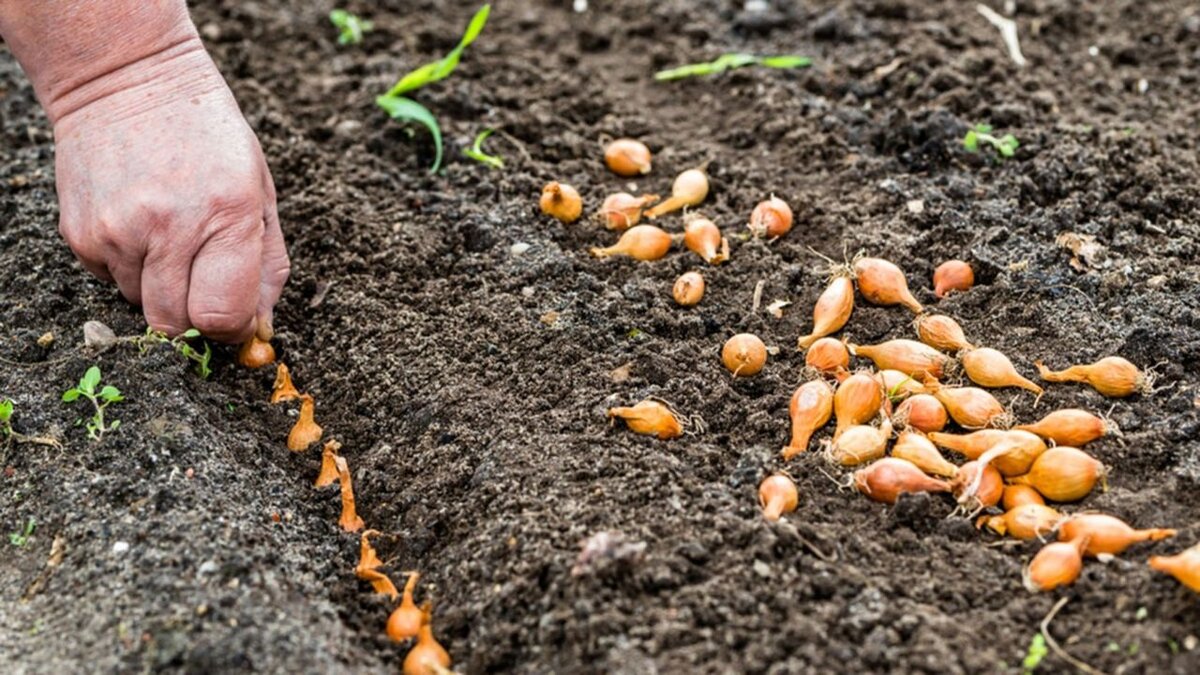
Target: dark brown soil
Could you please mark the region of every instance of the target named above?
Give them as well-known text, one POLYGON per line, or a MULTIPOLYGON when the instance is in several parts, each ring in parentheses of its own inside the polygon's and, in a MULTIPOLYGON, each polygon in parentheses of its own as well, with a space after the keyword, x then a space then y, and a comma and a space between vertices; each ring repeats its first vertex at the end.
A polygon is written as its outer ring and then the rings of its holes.
MULTIPOLYGON (((745 14, 736 0, 594 0, 587 15, 572 15, 566 2, 502 1, 454 77, 418 93, 446 127, 449 164, 430 176, 431 143, 386 119, 372 101, 398 74, 451 48, 475 5, 469 2, 349 2, 377 24, 360 48, 337 48, 323 2, 197 2, 195 18, 270 157, 295 268, 277 316, 280 353, 318 403, 318 421, 345 445, 364 519, 390 535, 378 544, 392 571, 422 570, 420 597, 435 599, 437 632, 463 672, 1017 672, 1040 622, 1059 598, 1069 598, 1050 631, 1075 656, 1109 673, 1200 672, 1200 602, 1144 560, 1200 542, 1200 332, 1199 12, 1187 2, 1038 0, 1017 4, 1027 68, 1014 69, 992 27, 966 2, 898 0, 773 3, 767 14, 745 14), (786 405, 804 363, 792 347, 823 284, 812 248, 834 258, 861 249, 900 263, 921 300, 934 305, 929 279, 936 262, 958 256, 974 263, 981 284, 939 304, 977 341, 1003 350, 1030 376, 1035 357, 1059 366, 1117 353, 1160 373, 1158 394, 1113 402, 1077 385, 1054 386, 1040 402, 1002 392, 1022 420, 1068 405, 1109 412, 1126 433, 1089 448, 1112 468, 1111 488, 1067 509, 1103 509, 1143 526, 1179 527, 1176 540, 1136 547, 1107 565, 1090 560, 1074 587, 1037 596, 1020 588, 1021 569, 1038 545, 1001 543, 951 514, 948 500, 920 497, 887 509, 834 486, 814 452, 787 465, 803 494, 797 514, 774 526, 759 517, 754 490, 787 437, 786 405), (669 285, 699 260, 683 251, 655 264, 589 258, 586 251, 613 238, 587 222, 565 227, 537 213, 536 194, 552 178, 579 186, 590 209, 624 184, 600 164, 600 138, 640 136, 656 153, 655 172, 636 189, 665 192, 677 171, 708 161, 713 193, 703 207, 734 239, 733 261, 705 272, 710 292, 695 310, 673 306, 669 285), (654 395, 703 420, 707 431, 665 443, 608 426, 603 410, 654 395), (814 68, 787 72, 751 69, 671 84, 652 81, 656 69, 729 51, 812 54, 814 68), (732 382, 716 357, 723 340, 749 330, 781 349, 761 376, 732 382), (797 229, 772 244, 736 237, 755 202, 773 192, 796 206, 797 229), (571 575, 582 541, 605 529, 646 544, 643 556, 571 575), (985 120, 1022 141, 1015 158, 1002 162, 961 149, 967 126, 985 120), (1054 238, 1064 232, 1093 235, 1108 251, 1102 266, 1075 270, 1054 238), (503 130, 487 142, 508 164, 495 172, 458 154, 483 127, 503 130), (757 282, 765 300, 792 299, 782 320, 750 308, 757 282), (627 363, 633 377, 614 383, 609 372, 627 363)), ((295 412, 265 404, 272 373, 236 370, 225 347, 208 382, 168 349, 81 350, 84 321, 101 320, 124 335, 144 331, 139 312, 81 270, 57 236, 51 131, 13 60, 0 58, 0 395, 17 401, 16 429, 62 437, 62 449, 23 444, 0 449, 0 535, 37 521, 25 547, 0 540, 0 659, 8 672, 396 672, 405 652, 382 633, 390 605, 353 577, 359 540, 337 529, 338 497, 311 489, 319 457, 289 453, 282 443, 295 412), (58 400, 93 362, 129 398, 111 411, 124 425, 97 444, 74 424, 84 406, 58 400), (66 547, 61 566, 45 576, 54 539, 66 547)), ((863 343, 912 334, 906 310, 859 305, 846 332, 863 343)), ((1064 672, 1071 666, 1050 654, 1041 669, 1064 672)))

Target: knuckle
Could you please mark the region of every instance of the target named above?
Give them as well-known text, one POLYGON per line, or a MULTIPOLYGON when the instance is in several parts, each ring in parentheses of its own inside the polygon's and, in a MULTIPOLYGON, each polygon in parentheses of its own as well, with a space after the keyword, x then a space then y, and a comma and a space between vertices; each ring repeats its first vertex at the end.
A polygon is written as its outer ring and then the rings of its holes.
POLYGON ((203 309, 192 312, 190 317, 192 326, 207 335, 223 336, 236 335, 248 328, 250 321, 251 313, 217 309, 203 309))

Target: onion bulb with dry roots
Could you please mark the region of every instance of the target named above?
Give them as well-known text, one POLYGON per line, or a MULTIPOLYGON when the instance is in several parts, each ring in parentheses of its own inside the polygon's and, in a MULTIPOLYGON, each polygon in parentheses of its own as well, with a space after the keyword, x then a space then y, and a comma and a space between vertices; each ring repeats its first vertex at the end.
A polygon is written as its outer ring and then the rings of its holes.
POLYGON ((564 223, 571 223, 579 219, 583 210, 582 198, 575 188, 567 184, 554 181, 545 185, 542 191, 539 203, 542 212, 564 223))
POLYGON ((435 639, 432 632, 430 605, 428 601, 422 609, 422 622, 417 637, 417 644, 410 649, 403 663, 403 675, 442 675, 448 673, 452 662, 449 654, 435 639))
POLYGON ((912 395, 927 393, 927 389, 920 381, 905 373, 896 370, 884 369, 877 373, 876 377, 883 387, 885 396, 892 401, 902 400, 912 395))
POLYGON ((1200 544, 1191 547, 1178 554, 1171 556, 1153 556, 1149 559, 1148 563, 1151 568, 1168 574, 1174 577, 1181 583, 1193 591, 1200 593, 1200 544))
POLYGON ((772 195, 769 199, 761 202, 753 209, 748 226, 754 237, 773 239, 784 235, 792 229, 793 223, 793 213, 789 205, 783 200, 772 195))
POLYGON ((967 291, 974 285, 974 272, 968 263, 958 260, 951 260, 943 263, 936 268, 933 277, 935 297, 942 298, 952 291, 967 291))
POLYGON ((1059 527, 1059 539, 1064 541, 1084 537, 1089 538, 1089 544, 1083 552, 1087 555, 1096 556, 1104 554, 1117 555, 1123 552, 1133 544, 1146 541, 1158 541, 1175 536, 1177 532, 1173 529, 1154 528, 1148 529, 1135 529, 1120 519, 1110 515, 1097 513, 1084 513, 1073 515, 1065 519, 1059 527))
POLYGON ((853 310, 854 304, 854 287, 850 277, 844 274, 840 274, 831 279, 827 287, 818 298, 813 311, 813 330, 809 335, 801 337, 798 342, 798 349, 806 349, 818 339, 836 332, 846 324, 853 310))
POLYGON ((660 439, 666 440, 680 436, 683 431, 683 426, 674 411, 666 405, 660 402, 652 400, 644 400, 631 407, 615 407, 608 410, 607 415, 610 420, 617 418, 623 419, 630 430, 640 434, 656 436, 660 439))
POLYGON ((1119 435, 1119 430, 1114 423, 1086 411, 1078 409, 1062 409, 1048 414, 1036 423, 1016 426, 1015 429, 1029 431, 1047 440, 1051 440, 1057 445, 1080 447, 1111 433, 1119 435))
POLYGON ((338 472, 341 491, 342 512, 338 523, 345 532, 356 532, 364 527, 364 522, 356 513, 355 501, 348 464, 343 457, 337 456, 335 462, 338 472))
POLYGON ((1023 573, 1023 585, 1031 592, 1043 592, 1074 583, 1082 571, 1083 564, 1082 553, 1088 543, 1085 537, 1068 542, 1054 542, 1046 545, 1039 550, 1023 573))
POLYGON ((414 601, 413 594, 420 576, 419 572, 411 571, 408 575, 400 605, 390 614, 386 626, 386 633, 391 639, 400 642, 417 637, 423 620, 422 613, 414 601))
POLYGON ((277 371, 270 403, 272 404, 299 399, 301 394, 295 387, 290 376, 288 368, 284 363, 280 362, 277 366, 277 371))
POLYGON ((872 420, 879 414, 884 402, 883 390, 879 381, 867 373, 856 373, 842 381, 835 392, 834 403, 834 412, 837 422, 833 439, 838 438, 843 431, 855 425, 860 425, 872 420))
POLYGON ((875 345, 867 345, 847 344, 848 348, 852 354, 871 359, 879 369, 897 370, 917 378, 928 376, 939 379, 943 377, 951 360, 948 356, 929 346, 920 342, 904 339, 894 339, 875 345))
POLYGON ((275 351, 268 341, 260 340, 256 334, 240 346, 237 355, 237 362, 243 367, 255 369, 274 363, 276 358, 275 351))
POLYGON ((359 562, 355 569, 356 576, 371 583, 375 592, 388 595, 394 601, 400 594, 388 576, 377 570, 383 565, 369 539, 370 537, 381 534, 378 530, 370 529, 362 532, 360 536, 360 557, 359 562))
POLYGON ((850 361, 849 351, 844 343, 834 338, 825 337, 818 340, 811 345, 806 352, 805 359, 806 366, 821 374, 834 374, 848 369, 850 361))
POLYGON ((902 428, 910 427, 924 433, 939 432, 948 424, 948 415, 943 405, 933 396, 926 394, 916 394, 901 402, 893 416, 893 420, 897 427, 902 428))
POLYGON ((991 463, 992 458, 987 453, 979 459, 970 461, 962 465, 951 483, 954 496, 962 508, 972 512, 994 506, 1000 502, 1003 494, 1004 484, 1002 475, 991 463))
POLYGON ((591 254, 597 257, 622 256, 628 256, 641 261, 651 261, 660 259, 668 253, 671 245, 671 238, 669 234, 657 227, 650 225, 637 225, 623 232, 616 244, 610 247, 595 247, 590 250, 591 254))
POLYGON ((718 226, 710 220, 698 214, 694 214, 687 219, 684 231, 684 243, 687 248, 698 255, 706 262, 710 264, 718 264, 729 259, 729 247, 728 240, 722 236, 718 226))
POLYGON ((952 419, 964 428, 975 429, 1005 427, 1011 424, 1011 416, 997 399, 985 390, 973 387, 944 387, 931 378, 927 378, 924 383, 929 392, 943 404, 952 419))
POLYGON ((1066 446, 1056 446, 1046 450, 1032 464, 1028 473, 1011 479, 1011 483, 1031 486, 1050 501, 1064 502, 1076 501, 1088 495, 1098 481, 1106 489, 1107 469, 1102 463, 1081 450, 1066 446))
POLYGON ((287 447, 294 452, 304 452, 311 444, 319 441, 322 435, 322 428, 315 423, 314 416, 315 403, 312 396, 305 394, 300 396, 301 402, 301 407, 298 418, 287 438, 287 447))
POLYGON ((794 482, 788 477, 782 474, 774 474, 763 480, 759 488, 759 498, 764 517, 769 521, 777 521, 784 514, 794 511, 798 504, 798 491, 794 482))
POLYGON ((903 272, 898 266, 884 259, 864 257, 855 261, 853 267, 859 290, 867 301, 873 304, 882 306, 903 305, 915 314, 921 314, 923 307, 910 292, 903 272))
POLYGON ((855 425, 846 429, 829 444, 825 453, 826 460, 845 467, 857 466, 881 458, 886 454, 888 442, 893 429, 890 421, 885 415, 879 428, 865 424, 855 425))
POLYGON ((690 169, 679 174, 673 182, 672 191, 672 196, 649 209, 645 215, 649 218, 653 219, 665 214, 676 211, 686 206, 696 206, 706 198, 709 188, 709 180, 703 171, 699 169, 690 169))
POLYGON ((747 333, 733 335, 723 346, 721 356, 724 366, 736 377, 743 377, 757 375, 763 368, 767 359, 767 352, 766 347, 762 340, 755 335, 747 333))
POLYGON ((633 177, 650 173, 652 166, 651 153, 648 147, 639 141, 626 138, 622 138, 609 142, 604 151, 605 163, 609 169, 618 175, 625 177, 633 177))
POLYGON ((944 351, 953 352, 974 347, 966 338, 964 331, 954 319, 944 315, 935 315, 921 314, 915 318, 913 324, 921 341, 928 345, 944 351))
POLYGON ((637 197, 625 192, 621 192, 610 195, 605 199, 597 216, 603 221, 606 228, 610 230, 623 231, 638 224, 646 207, 658 200, 658 195, 644 195, 637 197))
POLYGON ((1064 517, 1056 510, 1043 504, 1028 503, 1006 511, 1003 515, 981 517, 975 527, 985 526, 1001 536, 1007 535, 1017 539, 1028 540, 1039 538, 1052 532, 1064 517))
POLYGON ((1043 388, 1019 374, 1010 360, 1000 351, 989 348, 968 348, 958 355, 964 371, 973 382, 982 386, 991 388, 1018 387, 1028 390, 1039 396, 1043 393, 1043 388))
POLYGON ((1052 371, 1040 361, 1035 362, 1041 378, 1048 382, 1086 382, 1104 396, 1118 398, 1130 396, 1137 393, 1148 395, 1153 392, 1153 377, 1141 371, 1133 364, 1124 358, 1114 356, 1103 358, 1093 364, 1083 365, 1075 365, 1060 371, 1052 371))
POLYGON ((966 434, 960 434, 941 432, 932 432, 928 434, 929 439, 937 445, 955 451, 970 459, 976 459, 1006 438, 1006 430, 994 429, 983 429, 966 434))
POLYGON ((910 461, 923 471, 931 475, 949 478, 955 477, 960 469, 945 459, 933 444, 922 434, 910 431, 904 431, 898 437, 892 449, 891 456, 910 461))
POLYGON ((861 493, 874 501, 891 504, 896 502, 900 494, 923 492, 949 492, 952 486, 946 481, 934 478, 928 475, 910 461, 893 457, 887 457, 878 460, 854 473, 854 486, 861 493))
POLYGON ((814 432, 827 424, 832 415, 834 391, 825 381, 817 379, 806 383, 796 389, 789 402, 789 415, 791 422, 791 441, 781 452, 783 459, 788 460, 806 450, 814 432))
POLYGON ((1001 504, 1004 511, 1009 511, 1026 504, 1037 504, 1044 505, 1045 501, 1041 494, 1031 487, 1026 485, 1014 485, 1010 484, 1005 486, 1001 504))
POLYGON ((676 303, 684 307, 694 306, 700 302, 705 292, 706 284, 702 274, 691 270, 679 276, 673 285, 672 294, 676 303))
POLYGON ((338 457, 338 452, 342 446, 336 439, 330 439, 324 446, 322 452, 322 462, 318 476, 314 483, 314 488, 323 488, 332 485, 338 481, 339 476, 336 461, 338 457))
POLYGON ((954 450, 970 459, 978 459, 988 452, 1001 448, 1005 449, 994 461, 994 465, 1004 476, 1014 476, 1026 473, 1037 458, 1046 451, 1047 447, 1040 437, 1028 432, 1013 430, 982 430, 963 435, 935 432, 929 434, 930 440, 939 446, 954 450))

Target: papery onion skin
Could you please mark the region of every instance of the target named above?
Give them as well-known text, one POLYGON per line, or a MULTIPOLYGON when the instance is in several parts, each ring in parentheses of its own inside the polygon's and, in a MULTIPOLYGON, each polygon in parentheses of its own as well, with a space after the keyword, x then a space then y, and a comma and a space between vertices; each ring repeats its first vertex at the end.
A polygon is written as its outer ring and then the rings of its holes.
POLYGON ((963 349, 968 349, 974 346, 966 339, 964 331, 958 323, 950 317, 943 315, 920 314, 914 320, 914 326, 922 342, 937 349, 953 353, 963 349))
POLYGON ((1059 445, 1079 447, 1110 434, 1119 432, 1114 423, 1084 410, 1076 409, 1063 409, 1052 412, 1035 423, 1016 426, 1015 429, 1028 431, 1036 434, 1059 445))
POLYGON ((844 343, 834 338, 825 337, 818 340, 809 347, 805 356, 805 362, 807 366, 822 374, 832 374, 849 368, 850 354, 844 343))
POLYGON ((1011 479, 1011 483, 1031 486, 1046 498, 1056 502, 1073 502, 1081 499, 1089 494, 1099 481, 1104 487, 1108 469, 1100 462, 1081 450, 1065 446, 1056 446, 1046 450, 1034 461, 1028 473, 1011 479))
POLYGON ((636 197, 628 193, 620 192, 608 196, 603 203, 597 216, 602 219, 607 229, 617 231, 623 231, 638 224, 645 208, 658 199, 658 195, 644 195, 636 197))
POLYGON ((926 394, 916 394, 904 400, 899 405, 893 418, 897 426, 902 428, 908 426, 925 433, 938 432, 944 429, 949 419, 948 414, 943 405, 933 396, 926 394))
POLYGON ((1092 364, 1074 365, 1064 370, 1054 371, 1048 368, 1040 361, 1035 361, 1041 378, 1048 382, 1083 382, 1088 384, 1104 396, 1118 398, 1126 397, 1139 393, 1147 395, 1153 392, 1153 378, 1142 372, 1133 364, 1122 357, 1110 356, 1101 359, 1092 364))
POLYGON ((666 440, 680 436, 683 432, 683 426, 673 411, 666 405, 657 401, 649 400, 644 400, 631 407, 615 407, 608 410, 607 415, 609 419, 622 418, 628 428, 636 433, 655 436, 662 440, 666 440))
POLYGON ((863 424, 873 419, 879 414, 884 402, 882 387, 874 377, 865 373, 857 373, 848 377, 840 383, 835 393, 834 404, 834 411, 837 422, 834 435, 835 441, 845 429, 855 425, 863 424))
POLYGON ((298 419, 289 434, 287 441, 287 447, 294 452, 303 452, 312 444, 320 440, 323 432, 322 428, 314 421, 315 402, 310 395, 305 394, 301 397, 301 408, 298 419))
POLYGON ((784 200, 772 196, 767 200, 759 203, 753 210, 748 227, 754 236, 772 239, 785 235, 793 228, 793 213, 790 207, 784 200))
POLYGON ((1002 353, 994 349, 981 347, 966 349, 959 353, 959 359, 966 374, 975 383, 989 388, 1016 387, 1028 390, 1039 396, 1043 394, 1043 388, 1018 373, 1011 361, 1002 353))
POLYGON ((1172 556, 1152 556, 1147 563, 1153 569, 1171 575, 1194 592, 1200 593, 1200 543, 1172 556))
POLYGON ((879 428, 863 424, 851 426, 832 441, 826 450, 826 458, 831 462, 845 467, 856 466, 881 458, 886 454, 888 441, 893 430, 890 421, 885 417, 879 428))
POLYGON ((671 245, 671 238, 669 234, 659 228, 649 225, 637 225, 625 231, 616 244, 610 247, 595 247, 590 250, 591 254, 596 257, 605 257, 625 255, 641 261, 651 261, 661 259, 669 252, 671 245))
POLYGON ((1042 547, 1030 562, 1023 575, 1025 588, 1031 592, 1040 592, 1049 591, 1059 587, 1073 584, 1080 574, 1083 566, 1082 552, 1087 546, 1086 537, 1069 542, 1054 542, 1042 547))
POLYGON ((567 224, 574 222, 582 215, 583 206, 582 199, 576 189, 568 184, 553 181, 544 186, 538 203, 543 213, 567 224))
POLYGON ((605 162, 609 169, 618 175, 625 177, 633 177, 650 173, 652 166, 652 155, 647 146, 639 141, 633 139, 621 138, 610 142, 604 150, 605 162))
POLYGON ((767 358, 767 352, 765 344, 755 334, 743 333, 734 336, 727 340, 723 347, 721 356, 723 364, 735 377, 747 377, 756 375, 764 368, 767 358))
POLYGON ((775 474, 768 477, 760 484, 759 497, 764 517, 769 521, 778 521, 782 515, 793 511, 797 508, 798 500, 798 491, 794 482, 786 476, 781 474, 775 474))
POLYGON ((672 292, 674 300, 681 306, 689 307, 698 304, 702 299, 706 289, 706 282, 701 274, 691 270, 678 277, 673 286, 672 292))
POLYGON ((1043 504, 1027 503, 1016 507, 999 516, 983 517, 978 525, 983 524, 998 534, 1010 536, 1017 539, 1030 540, 1049 535, 1064 518, 1058 511, 1043 504))

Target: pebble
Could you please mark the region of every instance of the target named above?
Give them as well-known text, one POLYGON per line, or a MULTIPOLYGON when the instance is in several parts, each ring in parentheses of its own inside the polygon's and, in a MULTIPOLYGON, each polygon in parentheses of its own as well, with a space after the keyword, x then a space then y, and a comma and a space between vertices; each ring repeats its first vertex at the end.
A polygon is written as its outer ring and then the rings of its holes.
POLYGON ((122 555, 129 551, 130 547, 130 543, 123 541, 115 541, 112 547, 112 553, 118 556, 122 555))
POLYGON ((512 245, 510 249, 511 254, 515 256, 519 256, 527 252, 531 248, 530 244, 523 242, 519 242, 512 245))

